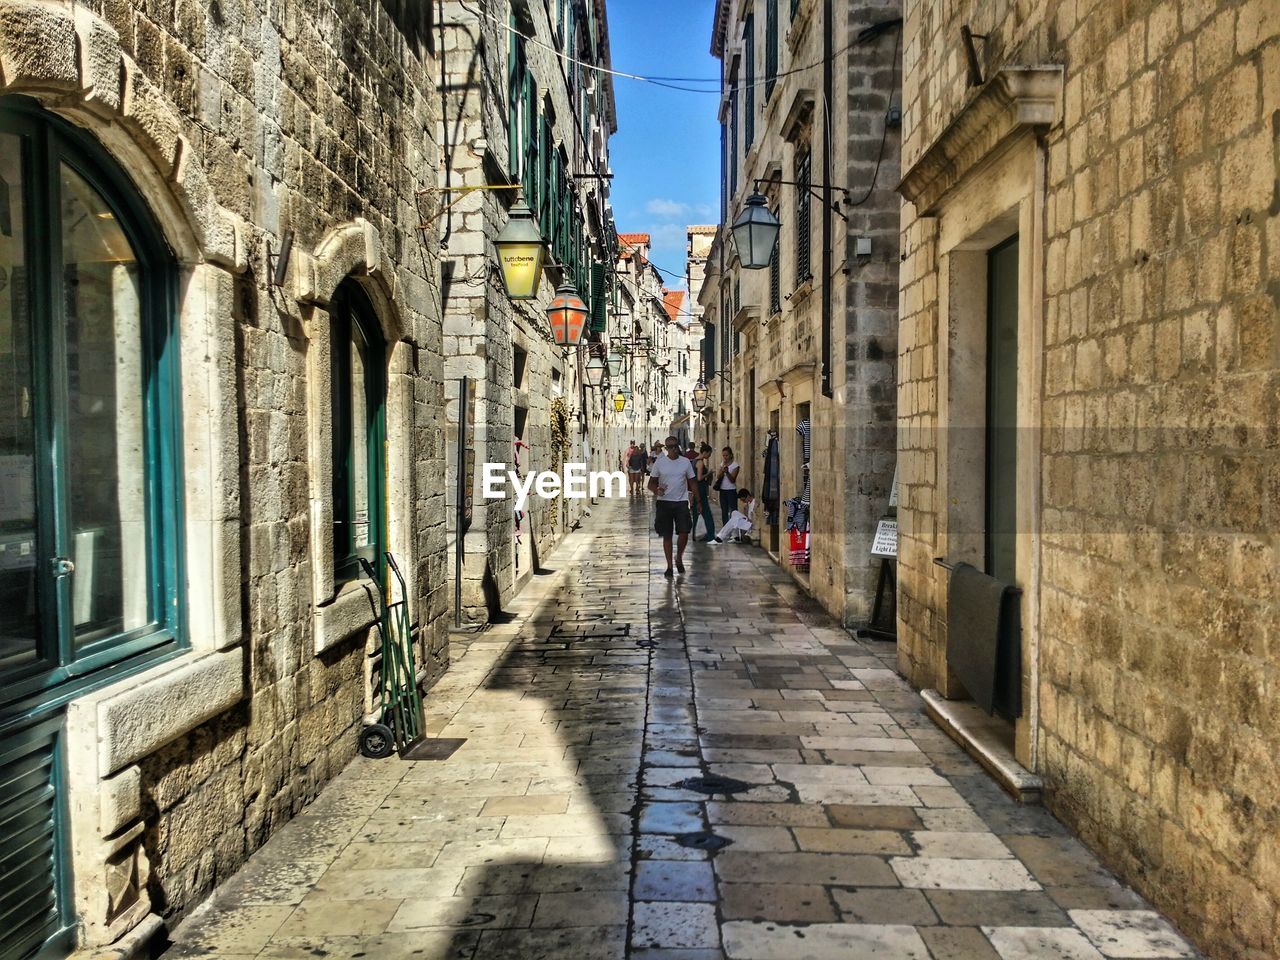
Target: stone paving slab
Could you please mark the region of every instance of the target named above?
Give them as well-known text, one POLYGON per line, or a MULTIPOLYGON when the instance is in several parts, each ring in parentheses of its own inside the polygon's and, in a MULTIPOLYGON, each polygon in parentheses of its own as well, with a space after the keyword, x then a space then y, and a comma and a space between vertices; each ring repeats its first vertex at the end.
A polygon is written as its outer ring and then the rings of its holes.
POLYGON ((505 958, 524 960, 820 960, 855 957, 900 960, 1083 960, 1199 957, 1168 922, 1117 880, 1044 809, 1016 805, 925 716, 921 702, 893 670, 893 644, 861 643, 833 622, 757 547, 690 547, 687 576, 664 580, 658 542, 650 533, 646 501, 605 501, 511 606, 512 622, 453 636, 451 668, 427 697, 428 730, 467 741, 449 760, 438 762, 355 761, 176 932, 165 957, 234 960, 505 958))

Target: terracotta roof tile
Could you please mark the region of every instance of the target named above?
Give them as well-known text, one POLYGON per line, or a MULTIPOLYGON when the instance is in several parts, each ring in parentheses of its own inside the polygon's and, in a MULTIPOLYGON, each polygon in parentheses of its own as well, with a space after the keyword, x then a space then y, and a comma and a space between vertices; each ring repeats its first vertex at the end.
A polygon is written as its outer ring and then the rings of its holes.
POLYGON ((663 305, 670 319, 674 321, 679 317, 685 296, 685 291, 680 289, 674 289, 664 288, 663 293, 663 305))

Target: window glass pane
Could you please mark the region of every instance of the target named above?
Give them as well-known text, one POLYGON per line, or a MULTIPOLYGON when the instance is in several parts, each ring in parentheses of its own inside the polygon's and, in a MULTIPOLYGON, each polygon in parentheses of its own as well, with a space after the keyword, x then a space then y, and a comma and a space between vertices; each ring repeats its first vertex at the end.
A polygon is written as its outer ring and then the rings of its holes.
POLYGON ((18 669, 37 660, 38 623, 36 571, 37 550, 34 470, 36 449, 34 431, 31 326, 27 300, 27 277, 24 247, 22 153, 19 137, 0 133, 0 675, 18 669))
POLYGON ((143 343, 139 265, 125 234, 110 208, 81 176, 63 164, 60 183, 67 384, 67 492, 71 557, 76 565, 71 582, 72 619, 77 645, 144 626, 152 620, 149 597, 147 512, 143 343))
POLYGON ((370 480, 370 465, 369 408, 366 383, 367 375, 368 347, 358 323, 352 322, 350 326, 351 415, 350 420, 352 434, 350 443, 352 479, 352 524, 353 548, 358 553, 366 553, 371 541, 370 480))

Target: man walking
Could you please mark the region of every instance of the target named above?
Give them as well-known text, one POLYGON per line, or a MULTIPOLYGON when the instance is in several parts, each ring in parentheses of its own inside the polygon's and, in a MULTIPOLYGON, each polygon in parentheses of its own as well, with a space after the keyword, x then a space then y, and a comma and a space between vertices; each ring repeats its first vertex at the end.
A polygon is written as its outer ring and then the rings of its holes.
POLYGON ((692 491, 695 510, 699 504, 697 485, 689 483, 697 475, 689 460, 681 454, 680 442, 674 437, 668 437, 665 442, 665 453, 657 458, 650 468, 649 490, 657 495, 655 510, 655 532, 662 538, 666 567, 664 576, 672 577, 672 546, 673 528, 678 537, 675 569, 684 574, 683 555, 693 525, 689 507, 689 496, 692 491))

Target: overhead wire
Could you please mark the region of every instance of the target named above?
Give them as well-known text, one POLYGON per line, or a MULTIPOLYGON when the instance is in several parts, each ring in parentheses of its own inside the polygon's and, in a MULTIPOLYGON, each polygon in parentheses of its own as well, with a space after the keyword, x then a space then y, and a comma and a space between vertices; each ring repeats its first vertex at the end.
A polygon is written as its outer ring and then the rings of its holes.
MULTIPOLYGON (((527 34, 486 10, 472 10, 464 6, 468 12, 488 19, 509 32, 532 44, 549 50, 564 61, 577 65, 587 70, 685 92, 721 95, 721 77, 667 77, 638 74, 602 66, 581 60, 534 36, 527 34), (678 85, 685 83, 697 83, 716 84, 716 89, 705 89, 678 85)), ((780 78, 804 72, 822 65, 826 61, 825 57, 810 63, 766 76, 747 84, 736 81, 730 84, 730 88, 740 90, 749 87, 761 87, 780 78)), ((833 52, 832 60, 856 46, 856 40, 833 52)))

